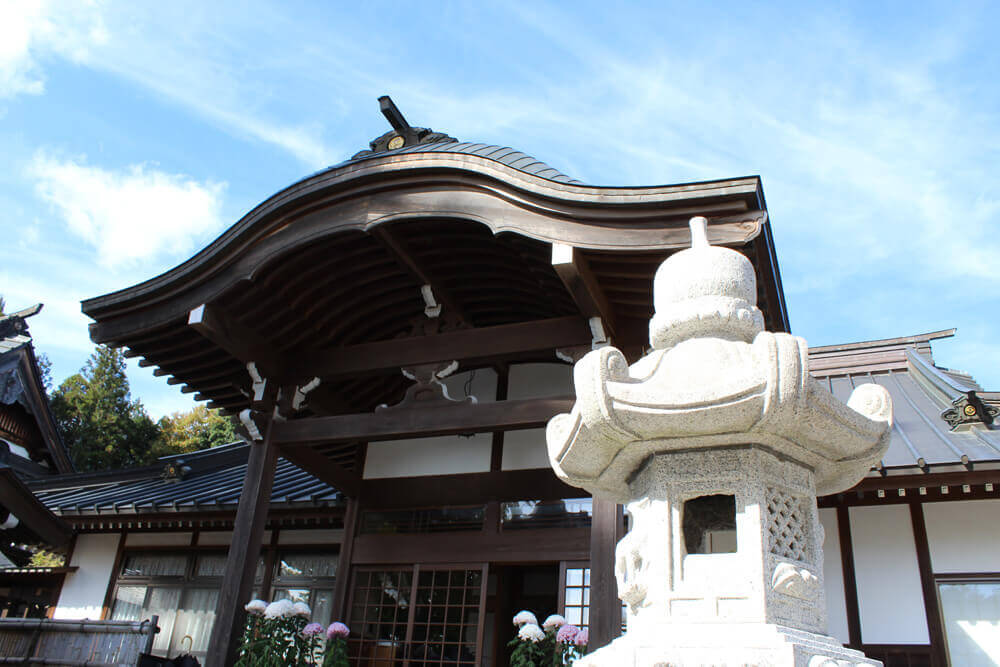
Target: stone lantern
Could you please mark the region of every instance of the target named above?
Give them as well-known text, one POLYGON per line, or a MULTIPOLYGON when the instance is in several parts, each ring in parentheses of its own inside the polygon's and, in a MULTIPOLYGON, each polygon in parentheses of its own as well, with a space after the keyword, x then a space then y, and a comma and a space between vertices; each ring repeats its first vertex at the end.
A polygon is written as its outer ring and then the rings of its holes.
POLYGON ((880 665, 826 635, 821 529, 815 497, 838 492, 854 486, 885 453, 892 416, 891 400, 885 389, 873 384, 858 385, 845 406, 808 374, 808 346, 801 337, 764 331, 763 315, 756 305, 756 281, 752 264, 736 251, 708 245, 705 218, 691 219, 692 247, 674 254, 660 266, 654 279, 655 314, 650 323, 651 352, 630 366, 619 350, 607 346, 588 353, 573 368, 577 401, 571 412, 551 419, 546 432, 551 465, 563 481, 628 506, 632 527, 615 549, 619 597, 627 604, 628 633, 576 664, 589 666, 772 665, 807 666, 880 665))

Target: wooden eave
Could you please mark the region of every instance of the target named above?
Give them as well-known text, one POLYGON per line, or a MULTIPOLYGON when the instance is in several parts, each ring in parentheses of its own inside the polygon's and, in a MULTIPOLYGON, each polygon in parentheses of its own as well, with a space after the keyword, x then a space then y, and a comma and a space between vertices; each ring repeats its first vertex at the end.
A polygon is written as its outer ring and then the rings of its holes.
MULTIPOLYGON (((651 277, 664 257, 688 244, 687 218, 698 213, 709 216, 712 241, 744 251, 758 268, 760 301, 772 330, 789 329, 759 177, 646 188, 604 188, 553 182, 474 155, 415 153, 365 159, 319 173, 289 187, 262 203, 197 255, 176 268, 131 288, 85 301, 82 310, 94 319, 90 335, 95 342, 123 347, 187 392, 231 413, 247 406, 250 383, 243 358, 187 325, 191 311, 206 303, 229 319, 228 325, 245 337, 241 349, 249 355, 264 348, 294 357, 297 368, 308 368, 314 355, 414 334, 412 323, 422 317, 421 284, 429 283, 444 308, 442 318, 458 329, 475 329, 572 316, 586 316, 551 266, 551 242, 577 247, 617 324, 615 343, 638 350, 645 344, 647 320, 652 313, 651 277)), ((375 369, 365 377, 324 382, 323 415, 362 412, 398 398, 406 384, 395 369, 375 369)), ((519 360, 554 359, 555 341, 550 348, 513 354, 519 360)), ((482 358, 464 364, 468 367, 497 361, 482 358)), ((580 345, 577 335, 565 343, 580 345)))
POLYGON ((39 501, 17 476, 11 468, 0 465, 0 505, 20 520, 19 531, 22 527, 46 544, 58 547, 67 544, 73 534, 72 528, 39 501))

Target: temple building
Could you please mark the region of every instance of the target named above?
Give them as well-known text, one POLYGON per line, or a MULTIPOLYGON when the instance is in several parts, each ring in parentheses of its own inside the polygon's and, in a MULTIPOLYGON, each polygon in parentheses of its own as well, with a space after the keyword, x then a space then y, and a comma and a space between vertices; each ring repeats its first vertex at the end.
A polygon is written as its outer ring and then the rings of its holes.
MULTIPOLYGON (((263 202, 190 260, 141 284, 83 302, 93 341, 123 349, 168 382, 238 421, 244 442, 162 460, 147 468, 75 474, 60 449, 23 445, 25 462, 0 469, 36 502, 37 523, 65 527, 5 541, 69 544, 50 614, 55 618, 135 620, 159 616, 154 652, 172 656, 189 647, 207 665, 229 664, 241 634, 244 604, 252 597, 305 600, 320 623, 340 619, 351 627, 350 656, 357 665, 504 665, 515 612, 559 613, 590 630, 591 647, 603 646, 624 630, 614 574, 614 545, 629 528, 623 508, 559 481, 549 464, 544 431, 547 421, 573 405, 573 362, 592 349, 613 343, 632 363, 648 350, 654 273, 666 257, 690 244, 689 217, 705 216, 710 243, 737 250, 752 262, 765 329, 791 333, 761 180, 757 176, 653 187, 603 187, 584 184, 523 153, 500 146, 460 142, 442 133, 410 126, 388 98, 380 101, 392 129, 349 160, 301 180, 263 202)), ((862 482, 848 491, 819 499, 828 633, 888 665, 986 665, 1000 659, 1000 499, 1000 394, 983 391, 971 376, 935 365, 930 344, 956 332, 946 331, 809 349, 809 371, 843 401, 862 382, 886 388, 896 411, 887 454, 862 482)), ((740 536, 723 511, 686 549, 708 554, 732 551, 740 536)), ((50 428, 43 402, 30 409, 43 432, 50 428)))

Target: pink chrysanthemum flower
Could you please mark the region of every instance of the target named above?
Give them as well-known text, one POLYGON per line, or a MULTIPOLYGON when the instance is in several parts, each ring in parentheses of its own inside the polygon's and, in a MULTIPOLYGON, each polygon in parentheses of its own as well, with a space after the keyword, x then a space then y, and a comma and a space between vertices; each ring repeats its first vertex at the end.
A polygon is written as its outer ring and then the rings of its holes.
POLYGON ((302 635, 307 636, 312 636, 317 635, 323 632, 323 627, 321 624, 313 622, 306 625, 301 631, 302 635))
POLYGON ((349 627, 340 622, 334 622, 327 628, 327 637, 330 638, 338 637, 343 638, 347 638, 350 633, 349 627))
POLYGON ((579 628, 571 624, 566 623, 560 627, 556 635, 556 639, 559 643, 568 644, 573 643, 580 632, 579 628))
POLYGON ((574 639, 574 643, 579 647, 586 647, 589 642, 589 630, 585 628, 580 630, 574 639))

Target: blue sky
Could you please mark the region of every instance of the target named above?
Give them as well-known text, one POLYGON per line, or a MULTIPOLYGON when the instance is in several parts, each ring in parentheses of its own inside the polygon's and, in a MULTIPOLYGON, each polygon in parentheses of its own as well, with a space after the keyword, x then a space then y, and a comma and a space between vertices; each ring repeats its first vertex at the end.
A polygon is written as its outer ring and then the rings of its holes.
MULTIPOLYGON (((13 310, 41 300, 46 308, 30 322, 37 348, 51 357, 56 383, 80 368, 92 349, 78 302, 149 278, 188 258, 261 200, 301 177, 347 158, 387 129, 375 98, 390 93, 409 121, 467 140, 514 146, 585 182, 607 185, 653 185, 761 174, 794 331, 815 346, 957 328, 957 337, 935 344, 937 363, 970 372, 988 389, 1000 390, 1000 184, 1000 51, 994 43, 1000 12, 994 4, 834 3, 543 3, 377 3, 0 2, 0 290, 13 310)), ((155 416, 191 406, 190 398, 134 364, 129 368, 133 391, 155 416)))

